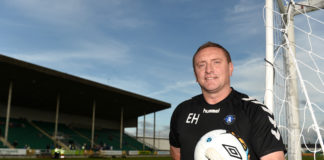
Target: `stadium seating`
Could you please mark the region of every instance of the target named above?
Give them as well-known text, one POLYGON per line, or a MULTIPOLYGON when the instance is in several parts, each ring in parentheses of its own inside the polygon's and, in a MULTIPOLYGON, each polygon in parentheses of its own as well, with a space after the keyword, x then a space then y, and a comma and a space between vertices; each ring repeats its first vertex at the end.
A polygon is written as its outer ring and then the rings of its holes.
MULTIPOLYGON (((47 147, 48 146, 52 144, 52 140, 46 136, 30 125, 28 121, 25 119, 15 119, 11 118, 8 133, 8 142, 11 143, 14 147, 19 148, 28 148, 26 147, 41 149, 46 149, 47 147)), ((1 130, 4 130, 5 126, 6 125, 1 125, 1 130)), ((2 121, 5 119, 1 119, 2 121)))
MULTIPOLYGON (((135 150, 133 149, 139 150, 143 150, 143 143, 141 143, 134 138, 129 136, 130 135, 124 134, 124 136, 123 137, 125 142, 127 142, 125 146, 127 149, 128 150, 135 150)), ((151 150, 153 149, 147 146, 145 146, 145 150, 151 150)))
POLYGON ((89 143, 90 141, 89 139, 82 135, 81 135, 77 132, 76 132, 70 128, 63 124, 60 124, 58 127, 60 128, 58 129, 61 134, 63 133, 64 137, 64 143, 69 145, 73 147, 73 146, 77 149, 81 149, 83 144, 89 143))
POLYGON ((7 146, 3 145, 3 144, 0 140, 0 148, 7 148, 7 146))
MULTIPOLYGON (((0 118, 0 136, 4 136, 4 132, 5 122, 3 118, 0 118)), ((7 148, 7 146, 5 146, 2 142, 1 140, 0 143, 0 148, 7 148)))
MULTIPOLYGON (((58 131, 57 135, 59 140, 65 144, 65 145, 70 147, 70 149, 81 149, 81 146, 85 143, 89 143, 89 140, 83 136, 80 135, 64 124, 59 123, 58 126, 58 131)), ((42 129, 48 134, 51 136, 54 136, 55 125, 54 123, 38 121, 33 121, 34 125, 35 124, 42 129)))
MULTIPOLYGON (((105 149, 110 149, 110 147, 111 147, 116 150, 119 150, 120 148, 120 132, 119 130, 107 129, 102 129, 98 130, 95 130, 95 134, 94 139, 96 145, 98 146, 102 146, 104 150, 105 149)), ((143 144, 139 142, 135 139, 131 137, 126 134, 123 134, 123 146, 122 150, 142 150, 143 148, 143 144)), ((90 138, 91 138, 91 130, 78 128, 77 131, 90 138)), ((152 150, 152 149, 146 146, 145 149, 148 150, 152 150)))
MULTIPOLYGON (((33 149, 44 149, 53 148, 53 141, 45 133, 46 133, 50 136, 54 136, 55 124, 50 122, 37 121, 33 121, 31 123, 24 119, 15 119, 11 118, 8 137, 8 141, 17 148, 24 148, 29 147, 33 149), (44 134, 36 128, 43 130, 44 134)), ((71 149, 80 149, 86 144, 87 148, 85 149, 90 149, 91 129, 79 128, 71 128, 64 124, 59 123, 58 128, 58 139, 71 149)), ((120 131, 111 129, 95 129, 95 135, 94 139, 95 143, 95 149, 108 149, 120 150, 120 131)), ((135 139, 123 133, 123 146, 122 150, 143 150, 143 144, 139 142, 135 139)), ((0 118, 0 130, 0 134, 3 136, 5 128, 5 118, 0 118)), ((1 141, 0 142, 0 148, 6 148, 1 141)), ((145 146, 145 150, 151 150, 149 147, 145 146)))
MULTIPOLYGON (((105 130, 95 130, 94 141, 94 142, 97 147, 101 147, 104 149, 110 149, 111 146, 114 149, 119 149, 119 139, 117 139, 115 134, 105 130)), ((89 129, 79 128, 75 128, 78 132, 84 135, 90 139, 91 139, 91 130, 89 129)), ((90 145, 89 143, 88 145, 90 145)))

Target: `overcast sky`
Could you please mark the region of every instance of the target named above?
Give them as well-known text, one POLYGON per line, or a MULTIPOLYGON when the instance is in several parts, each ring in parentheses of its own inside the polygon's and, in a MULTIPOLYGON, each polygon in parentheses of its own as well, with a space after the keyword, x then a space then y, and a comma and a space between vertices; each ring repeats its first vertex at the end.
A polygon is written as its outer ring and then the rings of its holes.
MULTIPOLYGON (((67 0, 63 1, 39 0, 1 0, 0 5, 0 53, 15 58, 115 87, 171 103, 171 108, 157 113, 157 129, 160 135, 167 135, 170 119, 172 112, 179 103, 200 93, 200 89, 195 80, 192 68, 192 56, 198 46, 208 41, 213 41, 221 44, 231 53, 234 66, 234 73, 232 77, 232 86, 236 89, 258 99, 263 102, 265 71, 264 63, 265 51, 265 30, 263 17, 264 1, 256 0, 219 1, 211 0, 202 1, 194 0, 98 0, 94 1, 88 0, 67 0)), ((147 121, 153 121, 153 116, 148 114, 147 121)))

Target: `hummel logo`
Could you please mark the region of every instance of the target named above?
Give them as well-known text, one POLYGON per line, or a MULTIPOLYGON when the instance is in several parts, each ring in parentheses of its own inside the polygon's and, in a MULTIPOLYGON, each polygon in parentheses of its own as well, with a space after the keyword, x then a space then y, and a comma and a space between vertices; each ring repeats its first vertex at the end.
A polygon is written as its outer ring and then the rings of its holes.
POLYGON ((278 141, 280 140, 280 134, 278 130, 274 131, 276 130, 271 129, 271 133, 275 136, 278 141))
POLYGON ((203 113, 219 113, 220 112, 220 108, 218 109, 208 109, 208 110, 204 108, 203 111, 203 113))

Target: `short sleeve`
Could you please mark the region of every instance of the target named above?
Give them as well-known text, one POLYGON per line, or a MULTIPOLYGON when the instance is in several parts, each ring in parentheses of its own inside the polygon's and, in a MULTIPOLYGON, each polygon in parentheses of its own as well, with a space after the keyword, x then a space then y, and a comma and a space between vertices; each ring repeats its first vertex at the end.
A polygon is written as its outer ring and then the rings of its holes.
POLYGON ((283 144, 282 138, 280 134, 275 121, 272 113, 266 106, 259 104, 253 106, 255 110, 254 111, 251 118, 252 124, 252 132, 251 136, 253 149, 259 158, 270 153, 277 151, 284 151, 285 153, 285 148, 283 144))
POLYGON ((175 110, 172 115, 170 123, 170 127, 169 140, 170 145, 175 147, 180 148, 179 137, 179 135, 177 129, 178 129, 177 124, 177 113, 176 111, 178 110, 175 110))

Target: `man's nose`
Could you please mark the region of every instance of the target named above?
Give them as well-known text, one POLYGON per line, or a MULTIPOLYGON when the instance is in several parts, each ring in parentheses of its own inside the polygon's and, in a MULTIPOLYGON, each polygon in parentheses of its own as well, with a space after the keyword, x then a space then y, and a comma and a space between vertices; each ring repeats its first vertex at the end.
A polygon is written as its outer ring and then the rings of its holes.
POLYGON ((207 64, 206 69, 206 73, 212 73, 213 71, 213 69, 212 64, 207 64))

